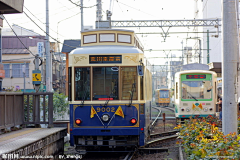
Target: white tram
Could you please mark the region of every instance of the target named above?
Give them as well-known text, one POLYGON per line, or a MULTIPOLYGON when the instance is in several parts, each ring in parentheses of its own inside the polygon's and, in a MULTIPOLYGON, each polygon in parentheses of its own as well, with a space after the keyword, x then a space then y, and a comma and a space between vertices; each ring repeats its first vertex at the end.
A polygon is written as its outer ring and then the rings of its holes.
POLYGON ((205 117, 209 115, 215 115, 216 111, 216 107, 215 105, 217 101, 217 75, 216 73, 212 71, 202 70, 189 70, 185 71, 181 71, 176 73, 175 76, 175 114, 177 119, 183 119, 197 116, 200 117, 205 117))

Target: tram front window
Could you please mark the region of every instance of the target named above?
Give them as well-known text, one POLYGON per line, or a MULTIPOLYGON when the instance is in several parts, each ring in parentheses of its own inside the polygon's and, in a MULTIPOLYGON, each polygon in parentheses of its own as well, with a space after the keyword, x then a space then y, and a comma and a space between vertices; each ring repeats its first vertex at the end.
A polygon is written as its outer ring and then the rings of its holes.
POLYGON ((202 99, 211 99, 212 97, 212 88, 211 81, 182 81, 182 99, 193 99, 197 100, 202 99))
POLYGON ((160 90, 160 98, 169 98, 169 91, 167 90, 160 90))
POLYGON ((90 100, 90 68, 75 68, 75 100, 90 100))
POLYGON ((119 74, 118 69, 120 68, 116 67, 94 67, 93 70, 93 100, 105 100, 110 97, 110 100, 117 100, 119 99, 118 90, 118 76, 119 74))
MULTIPOLYGON (((137 67, 121 67, 121 74, 122 90, 122 98, 120 99, 124 100, 128 100, 132 98, 134 100, 138 99, 137 98, 137 67)), ((141 95, 142 97, 143 100, 143 95, 141 95)))

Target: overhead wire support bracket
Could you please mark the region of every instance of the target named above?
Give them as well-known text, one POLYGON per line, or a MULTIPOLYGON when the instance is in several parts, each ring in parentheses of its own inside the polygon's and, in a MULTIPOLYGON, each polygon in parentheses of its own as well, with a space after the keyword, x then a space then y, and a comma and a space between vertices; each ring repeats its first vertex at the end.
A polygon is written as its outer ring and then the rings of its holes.
POLYGON ((190 20, 112 20, 111 22, 111 26, 114 27, 192 27, 209 26, 221 26, 221 19, 216 19, 212 20, 206 19, 194 19, 190 20))

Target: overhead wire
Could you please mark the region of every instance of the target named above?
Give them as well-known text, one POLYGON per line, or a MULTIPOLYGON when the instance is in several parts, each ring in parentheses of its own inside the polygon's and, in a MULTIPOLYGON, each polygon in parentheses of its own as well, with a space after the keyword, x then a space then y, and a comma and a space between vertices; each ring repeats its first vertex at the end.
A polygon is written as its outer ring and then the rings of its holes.
MULTIPOLYGON (((26 8, 28 12, 32 15, 43 24, 46 24, 43 22, 38 18, 29 10, 24 6, 25 10, 26 8)), ((65 37, 63 35, 59 34, 52 29, 50 27, 50 30, 54 32, 63 37, 65 37)))
POLYGON ((55 38, 54 38, 44 31, 36 22, 31 19, 31 17, 30 17, 23 11, 24 14, 36 25, 38 25, 36 26, 40 28, 38 29, 40 29, 46 34, 54 40, 59 43, 69 47, 72 48, 74 48, 75 50, 76 47, 64 44, 59 41, 55 38))
POLYGON ((81 8, 91 8, 95 6, 97 6, 97 4, 92 6, 87 7, 83 7, 79 4, 77 4, 73 2, 71 1, 73 0, 69 0, 71 3, 81 8))
POLYGON ((156 16, 153 15, 142 11, 139 9, 137 9, 131 6, 125 4, 121 2, 118 1, 120 0, 116 0, 117 2, 121 4, 136 10, 143 13, 156 17, 156 16))
MULTIPOLYGON (((68 11, 69 9, 67 9, 60 12, 57 12, 57 13, 50 15, 53 16, 59 14, 60 14, 64 11, 68 11)), ((25 24, 30 22, 24 22, 22 23, 18 23, 21 24, 25 24)), ((41 17, 43 18, 39 18, 42 19, 46 17, 41 17)), ((72 9, 77 7, 74 7, 70 9, 72 9)), ((44 24, 46 23, 40 22, 44 24)))

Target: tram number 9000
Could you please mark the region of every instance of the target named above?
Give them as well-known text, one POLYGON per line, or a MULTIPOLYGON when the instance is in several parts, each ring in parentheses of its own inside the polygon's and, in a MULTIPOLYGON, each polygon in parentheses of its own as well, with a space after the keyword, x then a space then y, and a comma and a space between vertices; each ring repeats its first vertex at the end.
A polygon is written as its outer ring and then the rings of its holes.
POLYGON ((113 107, 109 108, 111 107, 101 107, 103 108, 97 107, 97 112, 115 112, 115 108, 113 107))

